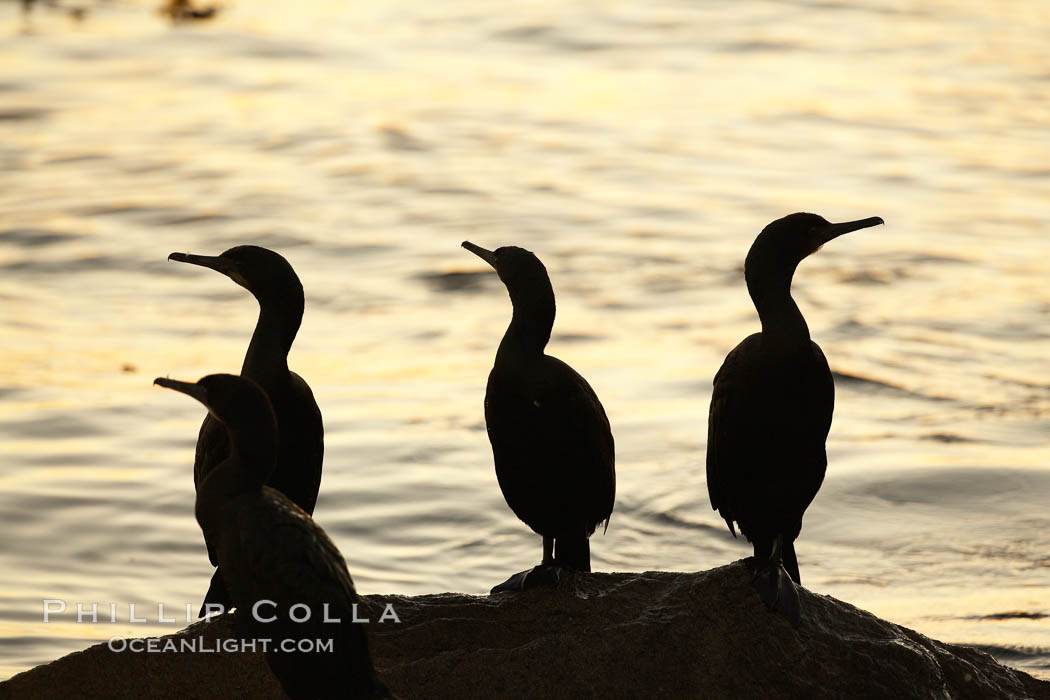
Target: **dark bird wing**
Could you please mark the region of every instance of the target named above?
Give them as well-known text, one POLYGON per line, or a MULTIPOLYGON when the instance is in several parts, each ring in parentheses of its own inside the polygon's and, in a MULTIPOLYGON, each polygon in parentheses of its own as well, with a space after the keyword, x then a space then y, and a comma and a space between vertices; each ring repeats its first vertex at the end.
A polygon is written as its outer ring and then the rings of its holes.
POLYGON ((565 384, 570 388, 563 394, 549 384, 547 394, 540 398, 541 406, 544 400, 552 404, 550 419, 554 431, 560 430, 563 435, 557 442, 575 446, 574 457, 581 465, 587 465, 589 483, 584 486, 594 494, 588 514, 588 527, 590 531, 603 521, 606 529, 615 503, 615 447, 610 424, 603 406, 592 388, 586 380, 568 365, 555 358, 549 358, 560 367, 560 372, 565 378, 565 384), (560 395, 564 400, 555 400, 560 395))
POLYGON ((736 536, 734 525, 736 514, 732 505, 735 482, 736 456, 740 454, 740 445, 742 434, 737 407, 741 385, 744 379, 740 377, 738 365, 741 356, 747 352, 746 345, 757 341, 758 333, 746 339, 729 353, 714 378, 709 417, 706 469, 709 498, 713 509, 719 512, 725 520, 731 533, 736 536))
MULTIPOLYGON (((201 426, 195 450, 194 473, 194 482, 195 490, 199 491, 204 480, 214 467, 226 459, 229 453, 229 443, 226 429, 220 422, 209 413, 205 418, 201 426)), ((213 566, 217 566, 217 560, 212 545, 206 541, 209 558, 213 566)))
POLYGON ((287 396, 277 400, 283 405, 275 408, 281 432, 279 442, 279 469, 268 483, 289 497, 307 513, 312 514, 315 507, 321 479, 324 448, 324 432, 322 415, 309 386, 297 373, 290 372, 291 380, 287 396))
POLYGON ((527 524, 539 533, 548 535, 574 528, 568 519, 580 519, 588 534, 611 516, 615 499, 615 447, 608 418, 597 396, 586 380, 565 363, 550 356, 544 356, 541 365, 528 373, 524 381, 521 373, 502 374, 497 368, 491 373, 486 398, 486 418, 501 486, 511 508, 527 524))
POLYGON ((713 509, 718 510, 735 536, 734 521, 750 540, 754 534, 786 533, 792 540, 798 533, 803 513, 820 488, 826 466, 825 441, 830 428, 834 399, 833 381, 822 351, 814 342, 798 353, 775 355, 763 352, 762 334, 756 332, 731 351, 715 377, 709 419, 707 459, 708 492, 713 509))
POLYGON ((366 625, 353 622, 359 600, 343 557, 324 531, 306 513, 283 494, 265 486, 262 497, 255 505, 238 510, 235 530, 245 569, 234 575, 248 578, 231 585, 251 600, 272 600, 277 605, 262 610, 263 617, 268 613, 279 616, 277 621, 264 626, 269 637, 333 640, 332 653, 268 653, 270 666, 291 697, 327 697, 335 689, 347 697, 372 697, 380 687, 369 652, 366 625), (292 605, 309 605, 311 618, 303 623, 289 621, 283 613, 292 605), (324 621, 326 613, 329 620, 340 619, 339 623, 324 621))
POLYGON ((265 577, 275 587, 269 592, 278 600, 287 600, 292 603, 316 599, 347 608, 357 600, 353 583, 341 554, 324 531, 298 506, 282 493, 269 487, 263 487, 264 498, 261 507, 267 511, 261 514, 253 508, 239 510, 235 531, 242 551, 251 554, 248 563, 249 572, 265 577))

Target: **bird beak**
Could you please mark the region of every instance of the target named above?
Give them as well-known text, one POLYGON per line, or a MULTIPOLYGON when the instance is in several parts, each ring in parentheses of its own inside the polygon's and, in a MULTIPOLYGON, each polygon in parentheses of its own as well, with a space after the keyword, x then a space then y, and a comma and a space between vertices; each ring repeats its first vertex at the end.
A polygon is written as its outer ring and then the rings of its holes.
POLYGON ((196 383, 185 382, 166 378, 155 378, 154 384, 180 392, 190 396, 205 404, 207 400, 207 392, 205 388, 196 383))
POLYGON ((231 276, 233 269, 233 264, 229 259, 218 256, 205 256, 173 252, 168 256, 168 260, 187 263, 205 267, 215 270, 227 276, 231 276))
POLYGON ((461 246, 484 260, 495 269, 497 267, 495 255, 492 251, 482 248, 468 241, 464 241, 461 246))
POLYGON ((817 229, 816 233, 822 245, 827 242, 844 234, 861 229, 884 224, 882 217, 871 217, 865 219, 840 223, 828 224, 817 229))

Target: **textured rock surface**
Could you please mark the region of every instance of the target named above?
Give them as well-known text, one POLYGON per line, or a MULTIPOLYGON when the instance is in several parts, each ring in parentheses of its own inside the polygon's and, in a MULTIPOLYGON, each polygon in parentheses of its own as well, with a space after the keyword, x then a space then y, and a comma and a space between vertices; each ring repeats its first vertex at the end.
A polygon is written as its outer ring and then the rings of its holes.
MULTIPOLYGON (((371 624, 374 657, 384 682, 402 698, 732 698, 1050 698, 1050 684, 1001 665, 982 652, 934 641, 834 599, 802 591, 803 623, 799 630, 764 609, 750 585, 745 563, 699 573, 583 574, 565 578, 557 589, 487 597, 447 594, 410 597, 368 596, 369 616, 376 621, 384 604, 392 603, 402 623, 371 624)), ((236 697, 283 697, 261 654, 113 653, 102 644, 20 674, 0 686, 0 697, 236 697)), ((201 635, 213 640, 230 635, 228 620, 190 626, 171 638, 201 635)))

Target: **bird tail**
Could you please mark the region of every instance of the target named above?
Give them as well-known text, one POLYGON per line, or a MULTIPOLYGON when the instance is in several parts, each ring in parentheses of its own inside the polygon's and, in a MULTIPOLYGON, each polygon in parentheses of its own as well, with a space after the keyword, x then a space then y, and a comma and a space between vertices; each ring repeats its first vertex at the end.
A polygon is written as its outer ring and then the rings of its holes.
POLYGON ((232 606, 232 602, 229 595, 221 575, 221 570, 217 568, 214 573, 210 583, 210 586, 198 615, 199 618, 203 618, 209 611, 208 605, 220 605, 224 611, 228 612, 232 606))
POLYGON ((583 572, 590 572, 589 538, 582 533, 577 535, 556 537, 555 543, 554 565, 583 572))
POLYGON ((791 564, 797 577, 797 566, 792 543, 784 547, 782 536, 778 536, 771 555, 765 562, 755 561, 755 570, 752 581, 762 600, 768 609, 780 614, 797 627, 800 622, 800 604, 799 595, 791 576, 785 567, 788 563, 786 553, 790 551, 791 564))

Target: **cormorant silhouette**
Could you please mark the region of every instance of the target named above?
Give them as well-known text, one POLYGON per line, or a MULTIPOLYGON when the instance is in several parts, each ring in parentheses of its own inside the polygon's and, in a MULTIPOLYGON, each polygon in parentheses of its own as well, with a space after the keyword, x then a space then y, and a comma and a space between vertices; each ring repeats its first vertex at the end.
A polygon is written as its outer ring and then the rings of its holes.
MULTIPOLYGON (((279 253, 257 246, 244 245, 231 248, 218 256, 207 256, 173 253, 167 259, 209 268, 222 273, 254 295, 260 305, 260 314, 239 374, 256 382, 266 393, 276 414, 279 435, 277 465, 267 484, 287 496, 308 514, 313 513, 320 484, 323 454, 323 426, 321 414, 308 384, 297 374, 288 369, 287 356, 301 323, 305 304, 302 284, 290 264, 279 253)), ((197 489, 207 474, 229 454, 227 433, 211 414, 203 420, 197 443, 194 467, 194 482, 197 489)), ((210 604, 229 608, 231 601, 224 588, 221 567, 214 574, 199 614, 203 618, 210 604)), ((207 542, 210 560, 217 565, 212 546, 207 542)))
POLYGON ((276 465, 278 439, 274 412, 263 390, 249 378, 215 373, 194 383, 158 378, 155 384, 184 393, 203 403, 227 435, 229 449, 226 458, 212 468, 197 488, 195 514, 207 541, 211 543, 232 602, 236 606, 235 627, 243 639, 271 639, 266 659, 291 698, 384 698, 390 696, 377 677, 369 652, 366 628, 353 621, 359 600, 342 554, 310 516, 284 494, 266 485, 276 465), (301 642, 312 643, 332 640, 331 649, 304 651, 301 642))
POLYGON ((734 521, 754 548, 754 583, 766 605, 798 624, 800 617, 798 595, 790 579, 801 583, 793 544, 801 530, 803 514, 822 484, 827 464, 825 446, 834 407, 834 381, 822 350, 811 340, 808 327, 789 290, 797 264, 829 241, 848 232, 884 223, 879 217, 834 224, 815 214, 795 213, 768 224, 752 244, 744 265, 747 288, 760 317, 762 331, 748 336, 729 353, 715 378, 710 410, 707 455, 708 494, 713 508, 719 511, 735 537, 734 521))
POLYGON ((503 247, 490 251, 465 241, 462 246, 490 264, 507 287, 513 306, 513 316, 501 342, 488 380, 485 401, 485 415, 498 481, 507 503, 518 518, 543 537, 543 558, 540 566, 512 577, 492 591, 523 589, 558 579, 558 567, 590 572, 589 537, 603 520, 607 529, 615 498, 614 442, 607 416, 596 394, 583 377, 562 361, 544 353, 555 318, 555 297, 546 269, 533 253, 518 247, 503 247))

